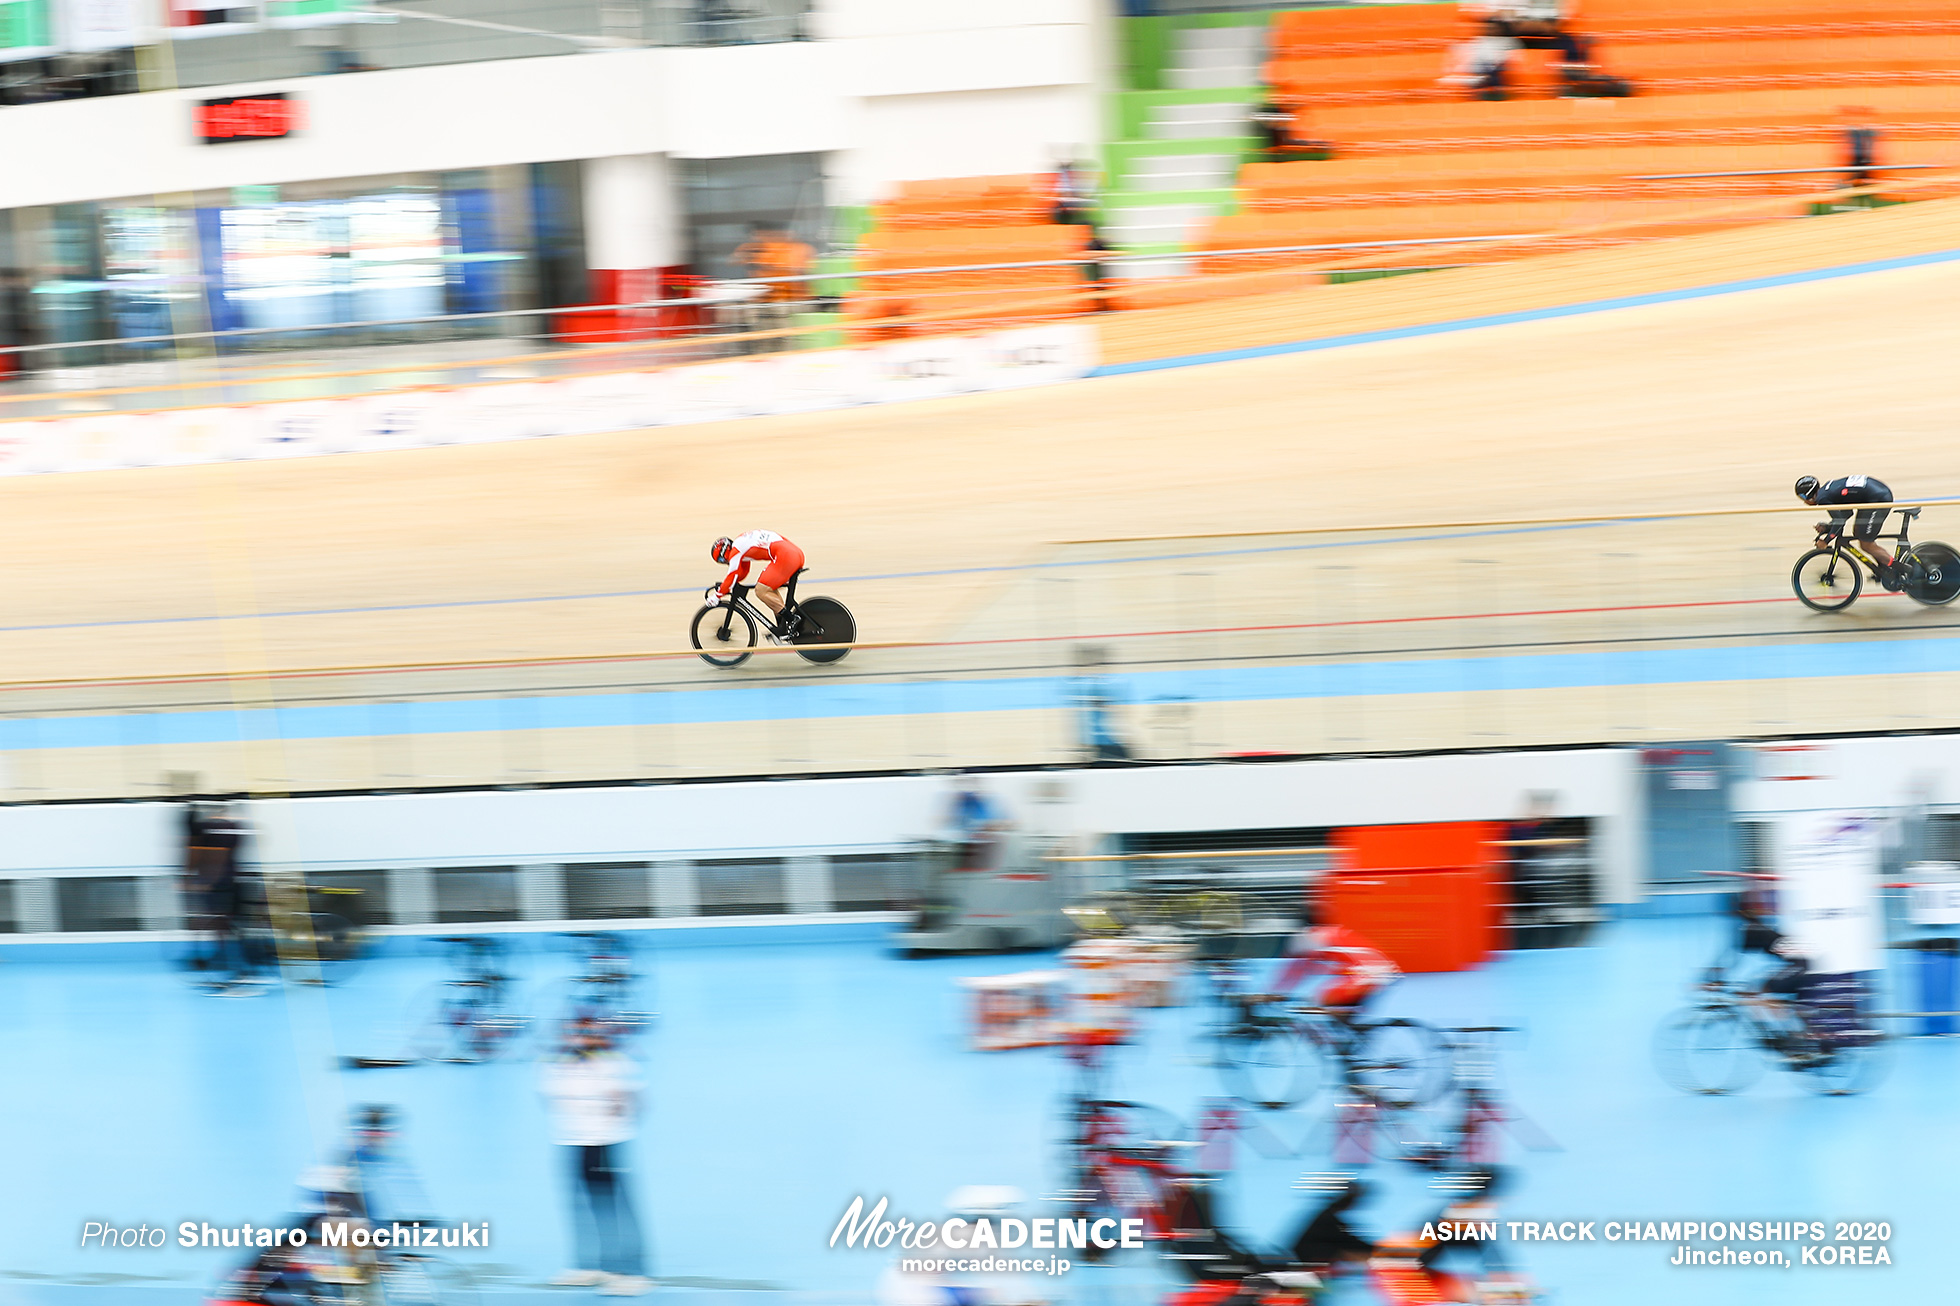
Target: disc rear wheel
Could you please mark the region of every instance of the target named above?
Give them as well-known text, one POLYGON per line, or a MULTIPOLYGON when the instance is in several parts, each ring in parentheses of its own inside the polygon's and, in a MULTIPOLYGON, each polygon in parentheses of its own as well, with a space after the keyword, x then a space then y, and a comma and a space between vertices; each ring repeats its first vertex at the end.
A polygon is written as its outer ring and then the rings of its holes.
POLYGON ((792 642, 797 645, 800 656, 813 663, 833 663, 845 657, 850 650, 846 647, 802 647, 808 645, 848 645, 856 640, 856 627, 851 613, 840 602, 828 597, 816 596, 799 602, 798 609, 802 616, 802 624, 792 642))
POLYGON ((1909 568, 1905 589, 1909 597, 1924 605, 1939 606, 1950 602, 1960 594, 1960 555, 1950 546, 1938 542, 1928 541, 1914 546, 1907 557, 1901 559, 1909 568))

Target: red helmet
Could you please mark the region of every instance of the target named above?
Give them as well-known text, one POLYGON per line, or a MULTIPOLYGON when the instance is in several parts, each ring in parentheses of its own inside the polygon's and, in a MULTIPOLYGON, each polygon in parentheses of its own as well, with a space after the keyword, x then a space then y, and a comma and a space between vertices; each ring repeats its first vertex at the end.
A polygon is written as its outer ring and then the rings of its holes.
POLYGON ((711 556, 714 562, 721 565, 727 565, 732 558, 734 541, 728 537, 719 537, 711 547, 711 556))

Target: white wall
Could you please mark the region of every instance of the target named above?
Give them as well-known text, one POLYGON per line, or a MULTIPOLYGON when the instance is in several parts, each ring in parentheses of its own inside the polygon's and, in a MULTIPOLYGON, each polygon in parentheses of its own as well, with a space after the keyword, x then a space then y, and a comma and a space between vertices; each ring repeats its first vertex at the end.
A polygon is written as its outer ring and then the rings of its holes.
POLYGON ((800 152, 869 151, 868 160, 895 159, 908 176, 964 175, 1052 166, 1052 145, 1095 142, 1102 21, 1099 0, 1013 0, 985 5, 960 0, 842 0, 824 7, 820 24, 840 39, 740 47, 619 51, 320 77, 15 107, 0 113, 0 208, 181 193, 200 190, 557 160, 650 155, 701 158, 800 152), (289 139, 202 145, 192 135, 195 101, 254 90, 285 90, 305 103, 308 126, 289 139), (1023 103, 986 98, 1019 87, 1045 91, 1023 103), (892 114, 869 107, 893 96, 912 102, 892 114))
POLYGON ((1768 815, 1781 812, 1851 808, 1902 809, 1914 807, 1960 808, 1960 735, 1878 737, 1742 746, 1738 753, 1755 755, 1757 777, 1740 781, 1733 790, 1732 803, 1738 815, 1768 815), (1772 776, 1813 778, 1774 780, 1772 776))
MULTIPOLYGON (((876 778, 275 800, 253 805, 261 859, 322 869, 484 865, 833 852, 890 848, 934 833, 949 795, 948 781, 932 777, 876 778)), ((1227 764, 1015 773, 984 777, 981 783, 1030 828, 1046 834, 1273 828, 1511 818, 1521 815, 1528 792, 1556 792, 1556 814, 1595 818, 1602 897, 1611 902, 1638 898, 1639 753, 1628 749, 1260 764, 1227 764)), ((176 857, 176 810, 162 803, 0 808, 0 876, 163 871, 176 857)))
POLYGON ((832 158, 833 202, 859 205, 887 198, 899 181, 964 176, 1049 172, 1067 155, 1094 160, 1101 134, 1095 103, 1077 87, 1051 86, 889 96, 860 101, 850 135, 856 145, 832 158))
MULTIPOLYGON (((671 266, 683 262, 685 243, 682 214, 670 159, 663 154, 601 157, 588 160, 583 175, 587 266, 596 269, 645 269, 671 266)), ((647 288, 646 297, 653 297, 653 288, 647 288)))

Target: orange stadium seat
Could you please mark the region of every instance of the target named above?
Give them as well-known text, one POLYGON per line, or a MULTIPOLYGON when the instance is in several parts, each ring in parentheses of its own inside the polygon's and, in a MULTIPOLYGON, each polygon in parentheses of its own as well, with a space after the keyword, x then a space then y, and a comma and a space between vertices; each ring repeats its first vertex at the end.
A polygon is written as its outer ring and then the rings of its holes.
POLYGON ((1770 29, 1840 33, 1951 29, 1960 19, 1949 0, 1725 0, 1719 4, 1694 4, 1684 0, 1588 0, 1577 12, 1575 27, 1604 38, 1626 40, 1700 40, 1711 32, 1770 29))
POLYGON ((1269 30, 1269 50, 1279 57, 1308 57, 1329 52, 1358 53, 1365 51, 1388 53, 1416 50, 1439 50, 1463 36, 1468 25, 1454 6, 1437 4, 1284 12, 1275 15, 1269 30))
MULTIPOLYGON (((1748 145, 1629 146, 1446 153, 1422 156, 1380 156, 1322 163, 1253 164, 1241 177, 1242 207, 1252 211, 1320 207, 1342 204, 1414 202, 1501 198, 1507 192, 1519 198, 1550 197, 1583 190, 1647 196, 1800 193, 1827 188, 1840 177, 1841 150, 1836 142, 1813 141, 1748 145)), ((1899 143, 1886 149, 1882 162, 1960 169, 1960 141, 1930 140, 1899 143)))
MULTIPOLYGON (((1709 218, 1707 200, 1587 199, 1571 200, 1390 206, 1283 213, 1242 214, 1218 219, 1198 246, 1202 250, 1276 249, 1294 246, 1364 246, 1371 242, 1442 241, 1473 237, 1540 236, 1569 231, 1574 239, 1592 243, 1724 229, 1739 219, 1709 218), (1592 234, 1594 227, 1641 223, 1618 233, 1592 234)), ((1327 249, 1324 261, 1361 261, 1380 266, 1406 266, 1471 261, 1476 252, 1468 245, 1458 250, 1441 243, 1427 247, 1327 249)), ((1208 274, 1305 263, 1323 256, 1309 252, 1226 254, 1200 258, 1200 269, 1208 274)), ((1771 215, 1756 214, 1745 220, 1759 223, 1771 215)), ((1786 216, 1797 216, 1801 209, 1793 202, 1786 216)), ((1564 247, 1542 240, 1534 248, 1564 247)))
POLYGON ((902 316, 931 315, 920 329, 939 332, 1069 316, 1087 309, 1092 292, 1079 265, 1009 266, 1080 258, 1086 250, 1089 232, 1087 227, 1046 224, 955 227, 876 227, 863 238, 859 261, 860 271, 900 273, 895 275, 863 277, 845 299, 845 324, 854 339, 875 339, 903 333, 893 328, 862 326, 865 321, 902 316))
MULTIPOLYGON (((1195 244, 1197 276, 1113 288, 1114 307, 1144 307, 1298 287, 1327 265, 1415 267, 1707 231, 1804 215, 1810 198, 1842 183, 1844 105, 1866 106, 1881 135, 1879 161, 1903 170, 1880 178, 1900 185, 1960 168, 1960 0, 1581 0, 1570 26, 1594 39, 1594 56, 1603 71, 1631 81, 1637 94, 1626 99, 1561 99, 1555 51, 1520 50, 1508 70, 1511 100, 1480 102, 1444 82, 1448 46, 1480 31, 1481 19, 1453 4, 1283 12, 1270 21, 1267 72, 1275 99, 1298 109, 1298 136, 1333 142, 1331 161, 1246 165, 1239 181, 1240 212, 1217 220, 1195 244), (1225 251, 1350 246, 1249 256, 1225 251), (1725 201, 1764 199, 1727 213, 1725 201)), ((1956 183, 1913 190, 1927 197, 1960 191, 1956 183)))
POLYGON ((986 225, 1036 225, 1049 222, 1054 206, 1045 177, 1037 174, 930 180, 902 183, 896 198, 873 208, 873 223, 879 227, 956 227, 986 225))
POLYGON ((1690 143, 1697 141, 1782 141, 1835 139, 1842 129, 1837 110, 1848 102, 1871 107, 1886 134, 1960 136, 1960 94, 1949 84, 1857 87, 1787 88, 1706 94, 1645 96, 1619 100, 1558 99, 1505 102, 1460 102, 1333 107, 1306 116, 1313 136, 1333 142, 1337 157, 1384 153, 1480 149, 1563 148, 1581 144, 1690 143))
MULTIPOLYGON (((1960 70, 1960 33, 1819 38, 1730 40, 1617 46, 1602 41, 1599 59, 1610 72, 1632 79, 1641 93, 1736 90, 1779 85, 1841 85, 1885 81, 1951 80, 1960 70)), ((1440 84, 1444 63, 1426 52, 1384 55, 1274 59, 1267 64, 1267 77, 1283 102, 1310 106, 1461 97, 1461 91, 1440 84)), ((1550 51, 1526 51, 1513 63, 1513 80, 1525 94, 1554 89, 1547 71, 1550 51)))

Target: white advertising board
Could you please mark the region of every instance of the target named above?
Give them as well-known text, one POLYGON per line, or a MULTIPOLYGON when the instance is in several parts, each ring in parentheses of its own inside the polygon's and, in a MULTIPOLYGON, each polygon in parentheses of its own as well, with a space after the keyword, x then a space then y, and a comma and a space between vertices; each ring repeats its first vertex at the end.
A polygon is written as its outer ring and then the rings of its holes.
POLYGON ((1784 927, 1815 974, 1842 974, 1877 970, 1883 967, 1883 943, 1880 912, 1880 861, 1882 830, 1879 816, 1866 810, 1787 813, 1778 823, 1779 900, 1784 927))
POLYGON ((875 346, 742 357, 657 370, 421 389, 388 394, 149 412, 119 412, 0 422, 0 476, 256 459, 275 459, 591 433, 804 412, 1056 383, 1084 376, 1096 366, 1095 332, 1083 323, 1054 323, 970 336, 901 340, 875 346))

